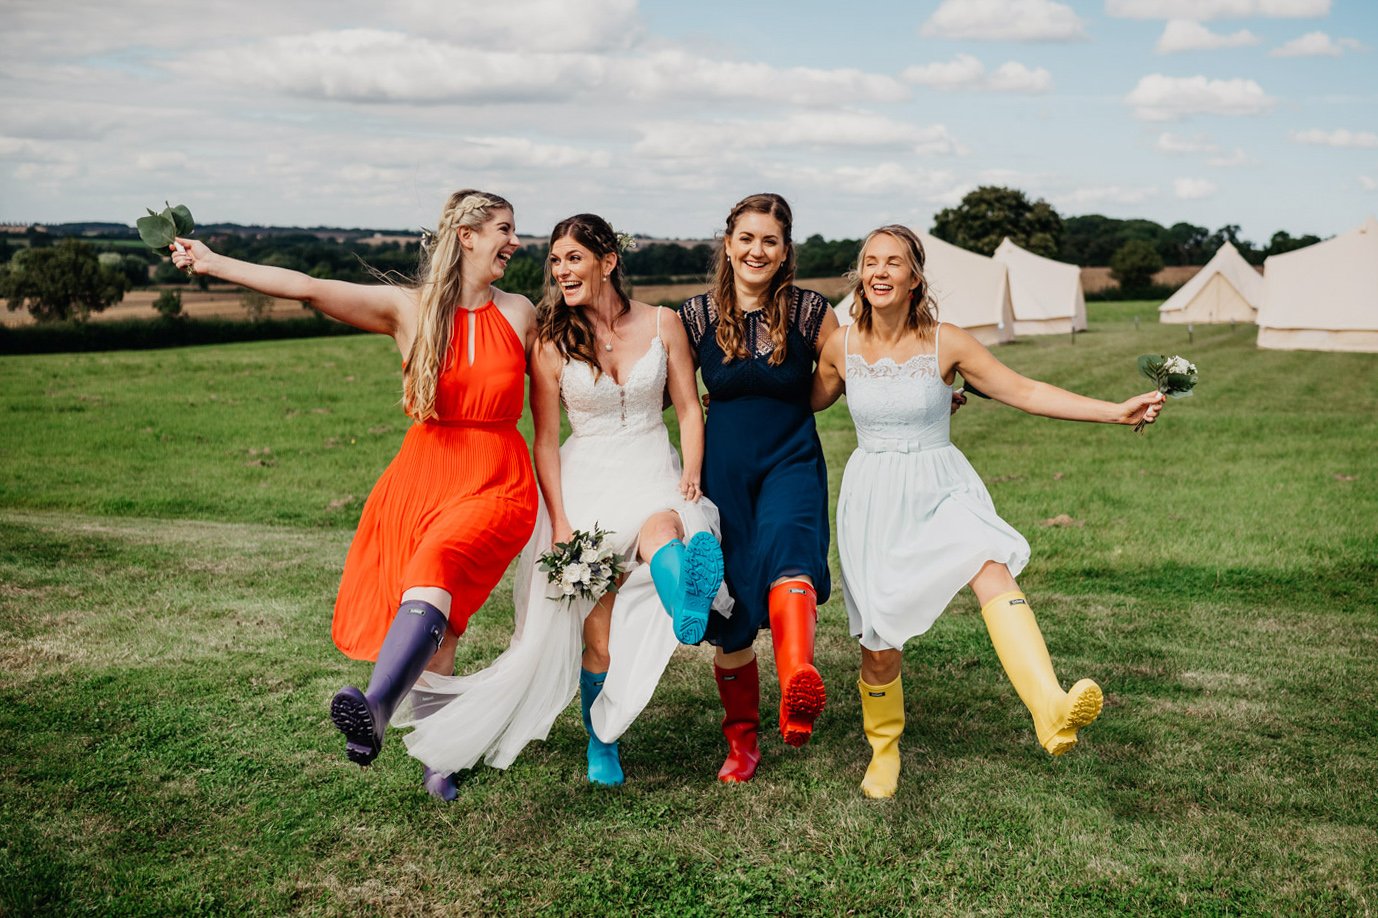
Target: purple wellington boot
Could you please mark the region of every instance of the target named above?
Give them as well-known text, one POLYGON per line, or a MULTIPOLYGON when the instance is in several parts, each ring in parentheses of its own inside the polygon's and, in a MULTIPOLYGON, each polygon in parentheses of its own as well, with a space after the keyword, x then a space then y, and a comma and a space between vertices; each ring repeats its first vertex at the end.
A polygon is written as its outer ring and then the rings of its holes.
POLYGON ((440 646, 447 626, 447 617, 431 604, 416 599, 402 603, 382 645, 366 691, 362 692, 354 686, 346 686, 335 695, 331 704, 331 720, 347 739, 346 752, 349 759, 363 766, 370 764, 380 751, 385 729, 401 699, 410 690, 440 646))
POLYGON ((454 801, 458 795, 458 789, 454 774, 445 774, 424 766, 423 777, 423 785, 428 793, 435 798, 448 802, 454 801))

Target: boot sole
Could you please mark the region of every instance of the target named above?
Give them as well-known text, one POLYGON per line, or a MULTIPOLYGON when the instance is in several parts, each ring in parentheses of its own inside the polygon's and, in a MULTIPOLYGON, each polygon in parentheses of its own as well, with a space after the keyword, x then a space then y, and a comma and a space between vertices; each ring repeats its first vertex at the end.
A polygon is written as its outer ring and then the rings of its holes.
POLYGON ((1078 743, 1077 731, 1093 722, 1101 712, 1103 705, 1103 693, 1097 684, 1090 680, 1080 680, 1068 693, 1071 700, 1062 727, 1043 744, 1047 752, 1054 756, 1063 755, 1078 743))
POLYGON ((813 723, 826 707, 826 689, 820 675, 812 665, 806 665, 791 676, 784 692, 784 717, 781 724, 782 738, 788 745, 799 747, 807 743, 811 736, 813 723))
POLYGON ((703 640, 712 603, 717 594, 724 575, 724 564, 719 542, 709 532, 698 532, 686 542, 683 573, 684 596, 679 608, 680 614, 674 618, 673 627, 677 638, 682 644, 695 645, 703 640))
POLYGON ((348 687, 336 694, 332 701, 330 715, 335 726, 346 738, 346 755, 352 761, 362 766, 367 766, 376 758, 381 749, 381 740, 377 737, 373 714, 365 698, 356 688, 348 687))

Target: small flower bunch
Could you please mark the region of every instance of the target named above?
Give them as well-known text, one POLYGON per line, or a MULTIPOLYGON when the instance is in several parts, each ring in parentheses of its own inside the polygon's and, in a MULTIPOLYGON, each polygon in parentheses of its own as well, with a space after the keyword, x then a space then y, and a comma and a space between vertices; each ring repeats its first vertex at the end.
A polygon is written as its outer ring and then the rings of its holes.
POLYGON ((548 576, 547 598, 572 602, 577 599, 597 600, 606 593, 617 591, 617 580, 625 570, 624 562, 607 540, 609 533, 595 524, 591 532, 575 530, 568 542, 556 543, 551 550, 540 556, 539 566, 548 576))
POLYGON ((634 236, 631 234, 614 231, 617 246, 619 253, 636 250, 637 244, 634 236))
MULTIPOLYGON (((1171 398, 1182 398, 1189 397, 1198 381, 1197 366, 1180 355, 1169 356, 1146 354, 1140 356, 1137 361, 1139 370, 1142 375, 1154 381, 1158 391, 1171 398)), ((1141 432, 1145 424, 1142 420, 1135 425, 1135 432, 1141 432)))

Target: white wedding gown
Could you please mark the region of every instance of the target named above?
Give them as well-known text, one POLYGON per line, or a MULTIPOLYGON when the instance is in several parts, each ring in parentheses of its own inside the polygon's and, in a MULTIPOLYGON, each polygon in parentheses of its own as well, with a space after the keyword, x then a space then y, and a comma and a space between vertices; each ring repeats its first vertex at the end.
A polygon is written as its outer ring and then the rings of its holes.
MULTIPOLYGON (((720 537, 719 511, 706 497, 690 504, 678 493, 682 466, 661 417, 668 362, 664 345, 658 335, 621 385, 604 372, 595 380, 593 369, 582 361, 567 361, 560 377, 561 394, 572 432, 561 448, 561 484, 566 514, 574 530, 590 530, 596 525, 609 532, 612 543, 628 562, 628 575, 614 602, 609 639, 610 665, 602 691, 590 712, 595 731, 604 742, 615 742, 646 706, 678 642, 645 565, 639 561, 637 545, 640 528, 651 515, 671 508, 679 513, 686 536, 706 530, 720 537)), ((508 649, 488 667, 472 675, 452 676, 424 673, 410 696, 410 706, 392 723, 416 728, 403 738, 411 755, 442 774, 470 768, 482 758, 492 767, 507 768, 529 741, 543 738, 577 691, 582 645, 582 622, 593 606, 588 600, 571 603, 546 597, 548 581, 536 562, 553 542, 550 519, 542 500, 533 536, 521 555, 514 584, 515 631, 508 649)), ((714 602, 714 614, 730 614, 732 601, 723 587, 714 602)))

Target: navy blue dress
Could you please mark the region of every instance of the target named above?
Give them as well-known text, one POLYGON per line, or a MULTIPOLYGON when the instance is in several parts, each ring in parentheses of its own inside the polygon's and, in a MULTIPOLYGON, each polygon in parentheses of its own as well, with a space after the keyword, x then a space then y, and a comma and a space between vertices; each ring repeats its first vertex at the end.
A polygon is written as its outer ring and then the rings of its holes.
POLYGON ((744 343, 750 356, 725 363, 716 338, 718 311, 706 294, 689 299, 679 309, 709 395, 702 480, 703 492, 721 511, 725 579, 736 604, 729 619, 711 614, 705 639, 729 653, 749 647, 761 628, 769 627, 768 594, 770 583, 784 576, 807 575, 813 580, 820 604, 828 599, 831 587, 828 565, 829 528, 826 466, 810 405, 816 342, 830 303, 816 292, 790 287, 790 316, 785 359, 775 367, 767 362, 773 350, 763 310, 745 314, 744 343))

